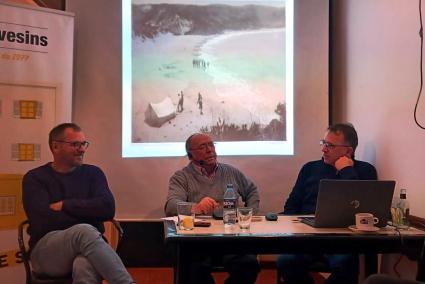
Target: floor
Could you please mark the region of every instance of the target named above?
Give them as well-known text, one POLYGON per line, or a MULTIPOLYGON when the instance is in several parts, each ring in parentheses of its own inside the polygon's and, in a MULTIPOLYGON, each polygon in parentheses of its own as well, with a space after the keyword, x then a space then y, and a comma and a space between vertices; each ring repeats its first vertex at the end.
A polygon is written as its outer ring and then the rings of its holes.
MULTIPOLYGON (((173 272, 172 268, 128 268, 135 281, 139 284, 173 284, 173 272)), ((256 282, 256 284, 276 284, 276 270, 273 268, 263 268, 260 273, 256 282)), ((227 273, 223 272, 215 272, 213 274, 216 284, 222 284, 227 277, 227 273)), ((314 276, 316 283, 323 283, 323 279, 320 275, 316 274, 314 276)))

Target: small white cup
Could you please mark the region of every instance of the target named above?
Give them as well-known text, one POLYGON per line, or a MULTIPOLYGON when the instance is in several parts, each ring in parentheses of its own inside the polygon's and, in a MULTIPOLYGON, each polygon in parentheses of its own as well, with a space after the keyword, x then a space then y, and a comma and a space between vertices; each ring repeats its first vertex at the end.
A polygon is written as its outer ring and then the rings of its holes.
POLYGON ((370 230, 374 228, 374 225, 378 223, 379 221, 379 219, 378 218, 373 216, 373 214, 369 213, 357 213, 356 215, 355 213, 356 227, 357 229, 362 230, 370 230))

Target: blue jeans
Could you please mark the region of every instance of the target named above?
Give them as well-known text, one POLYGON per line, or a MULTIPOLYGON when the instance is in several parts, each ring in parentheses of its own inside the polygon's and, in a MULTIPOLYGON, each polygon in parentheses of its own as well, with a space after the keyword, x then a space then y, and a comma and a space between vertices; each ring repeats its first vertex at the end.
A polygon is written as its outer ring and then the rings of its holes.
POLYGON ((103 239, 99 231, 94 227, 88 224, 77 224, 65 230, 59 230, 50 232, 40 239, 32 251, 31 256, 31 262, 34 273, 43 274, 54 277, 60 277, 72 273, 73 284, 82 283, 86 283, 100 284, 104 278, 109 284, 129 284, 134 282, 124 266, 121 260, 114 250, 103 239))
POLYGON ((325 283, 329 284, 333 283, 344 284, 357 284, 358 282, 359 266, 358 255, 346 254, 327 254, 321 255, 299 254, 283 254, 278 257, 277 262, 277 266, 283 277, 285 284, 298 283, 314 283, 308 273, 309 266, 315 262, 319 261, 323 261, 328 264, 331 270, 331 274, 325 283))

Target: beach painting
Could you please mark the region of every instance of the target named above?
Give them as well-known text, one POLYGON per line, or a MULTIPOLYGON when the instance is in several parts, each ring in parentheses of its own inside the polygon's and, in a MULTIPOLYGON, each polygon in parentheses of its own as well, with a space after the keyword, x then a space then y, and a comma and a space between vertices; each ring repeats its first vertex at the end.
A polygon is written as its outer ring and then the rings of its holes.
MULTIPOLYGON (((172 143, 185 141, 188 136, 195 132, 207 133, 216 141, 228 146, 236 142, 242 142, 248 147, 260 147, 256 142, 267 141, 272 144, 284 143, 293 138, 290 130, 288 136, 288 125, 292 127, 292 92, 288 103, 288 78, 292 79, 292 69, 288 70, 287 57, 287 1, 235 1, 185 0, 177 1, 133 0, 131 4, 131 85, 131 126, 130 143, 151 146, 157 143, 172 143), (288 104, 291 108, 288 112, 288 104)), ((256 152, 248 149, 250 153, 256 152)))

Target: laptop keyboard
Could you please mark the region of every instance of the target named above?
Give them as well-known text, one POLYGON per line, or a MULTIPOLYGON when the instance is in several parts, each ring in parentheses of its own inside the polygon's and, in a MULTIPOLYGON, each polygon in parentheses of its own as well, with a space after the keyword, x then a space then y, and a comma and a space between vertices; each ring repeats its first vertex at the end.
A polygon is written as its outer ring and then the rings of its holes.
POLYGON ((313 227, 314 227, 315 221, 315 217, 299 217, 300 222, 304 223, 313 227))

